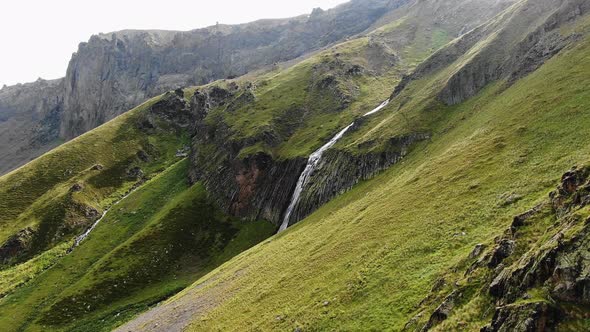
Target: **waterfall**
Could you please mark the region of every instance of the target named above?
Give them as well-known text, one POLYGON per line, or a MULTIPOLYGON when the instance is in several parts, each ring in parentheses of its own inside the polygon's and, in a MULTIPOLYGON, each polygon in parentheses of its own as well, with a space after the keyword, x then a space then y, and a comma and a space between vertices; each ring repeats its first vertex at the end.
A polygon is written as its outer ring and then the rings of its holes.
MULTIPOLYGON (((339 132, 327 143, 311 154, 308 160, 305 168, 301 174, 298 180, 289 205, 284 216, 283 221, 278 231, 281 232, 285 230, 289 225, 289 221, 292 213, 299 200, 299 199, 304 187, 307 183, 308 178, 316 168, 324 152, 331 147, 353 126, 354 122, 353 122, 339 132)), ((388 99, 371 111, 364 114, 363 117, 371 115, 378 112, 389 104, 389 99, 388 99)))

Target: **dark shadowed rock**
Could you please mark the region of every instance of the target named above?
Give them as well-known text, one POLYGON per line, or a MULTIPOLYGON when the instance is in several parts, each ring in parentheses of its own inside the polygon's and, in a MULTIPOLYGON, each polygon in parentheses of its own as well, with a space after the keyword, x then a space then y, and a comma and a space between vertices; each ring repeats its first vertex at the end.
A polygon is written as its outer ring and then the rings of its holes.
POLYGON ((141 169, 140 167, 134 167, 126 171, 128 172, 126 173, 129 178, 140 179, 142 176, 143 178, 144 173, 141 169))
POLYGON ((469 258, 472 259, 479 257, 485 248, 486 246, 483 244, 477 244, 474 248, 469 255, 469 258))
POLYGON ((498 266, 504 259, 508 257, 513 253, 517 243, 513 240, 504 238, 500 240, 498 244, 493 248, 492 254, 488 263, 489 268, 494 268, 498 266))
POLYGON ((409 151, 412 146, 417 142, 428 139, 431 135, 424 133, 419 133, 390 139, 385 151, 378 153, 363 153, 355 154, 345 151, 333 149, 326 151, 316 170, 310 175, 307 183, 304 187, 298 203, 295 207, 290 219, 292 224, 299 221, 336 196, 348 190, 360 181, 369 179, 401 160, 409 151))
POLYGON ((26 251, 30 244, 34 236, 34 231, 30 228, 25 228, 9 238, 5 243, 0 246, 0 263, 5 264, 12 258, 21 254, 26 251))
POLYGON ((69 191, 72 192, 78 192, 83 190, 83 185, 78 183, 75 184, 71 187, 69 191))
POLYGON ((560 313, 558 309, 545 302, 538 302, 534 303, 529 303, 518 305, 512 305, 498 308, 495 313, 491 324, 481 329, 481 332, 525 332, 548 331, 554 331, 558 322, 560 313))
POLYGON ((456 289, 448 295, 443 301, 434 311, 430 317, 428 321, 421 331, 425 332, 448 318, 455 305, 455 303, 461 295, 456 289))
POLYGON ((139 150, 136 154, 137 158, 143 162, 149 162, 151 159, 149 155, 144 151, 143 150, 139 150))

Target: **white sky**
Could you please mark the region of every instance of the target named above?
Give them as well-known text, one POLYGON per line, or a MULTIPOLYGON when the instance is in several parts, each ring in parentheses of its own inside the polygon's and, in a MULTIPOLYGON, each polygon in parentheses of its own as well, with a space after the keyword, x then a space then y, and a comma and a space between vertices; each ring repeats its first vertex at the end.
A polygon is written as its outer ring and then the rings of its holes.
POLYGON ((92 34, 128 29, 151 29, 188 30, 213 25, 218 21, 225 24, 243 23, 263 18, 282 18, 308 13, 315 7, 330 8, 347 0, 164 0, 1 0, 0 5, 0 43, 3 47, 0 51, 0 86, 34 81, 39 77, 46 79, 52 79, 64 76, 71 54, 76 51, 79 43, 88 40, 92 34))

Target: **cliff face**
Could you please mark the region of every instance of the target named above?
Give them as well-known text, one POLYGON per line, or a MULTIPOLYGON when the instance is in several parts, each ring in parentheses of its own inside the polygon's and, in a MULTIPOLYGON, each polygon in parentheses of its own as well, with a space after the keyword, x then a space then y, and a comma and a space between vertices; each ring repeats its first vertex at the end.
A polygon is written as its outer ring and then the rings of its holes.
POLYGON ((60 117, 63 110, 63 98, 61 93, 63 85, 63 79, 50 81, 42 80, 29 84, 5 87, 0 92, 0 175, 23 164, 54 147, 59 134, 60 117))
MULTIPOLYGON (((230 129, 221 121, 206 121, 207 114, 213 109, 225 106, 231 108, 236 102, 243 101, 245 95, 249 95, 249 90, 244 91, 235 84, 227 89, 216 87, 197 90, 191 101, 191 112, 196 116, 196 123, 191 150, 191 168, 189 176, 192 182, 202 181, 217 204, 230 214, 253 220, 258 219, 265 219, 277 223, 290 199, 291 193, 306 162, 303 158, 279 161, 275 160, 268 154, 262 153, 244 157, 239 156, 240 151, 249 141, 233 141, 229 138, 231 134, 230 129)), ((273 137, 266 137, 265 140, 272 144, 273 137)), ((246 98, 248 103, 252 98, 246 98)))
POLYGON ((0 138, 0 156, 12 162, 1 163, 0 174, 5 172, 44 152, 58 143, 58 139, 69 140, 109 120, 151 97, 184 86, 204 84, 216 79, 239 75, 283 61, 287 61, 364 31, 389 11, 412 1, 410 0, 356 0, 325 11, 317 9, 310 15, 287 19, 265 20, 239 25, 221 25, 186 32, 170 31, 124 31, 93 36, 87 43, 81 43, 78 50, 71 59, 64 79, 52 84, 51 92, 46 89, 46 81, 6 88, 11 92, 0 91, 0 121, 10 116, 17 121, 11 114, 18 113, 32 121, 17 120, 22 128, 40 127, 52 127, 36 144, 29 142, 30 130, 20 130, 10 136, 2 134, 0 138), (10 142, 20 146, 15 148, 6 147, 10 142), (13 90, 18 90, 21 97, 15 97, 13 90), (50 123, 42 122, 48 117, 50 123))
POLYGON ((216 79, 232 76, 240 76, 251 70, 294 58, 365 30, 389 10, 409 2, 409 0, 388 1, 384 0, 352 1, 329 11, 315 10, 312 15, 280 20, 263 20, 247 24, 232 26, 221 25, 187 32, 159 31, 124 31, 92 37, 88 43, 82 43, 70 63, 65 80, 65 110, 60 129, 61 136, 67 139, 74 137, 101 124, 149 97, 183 86, 204 84, 216 79))
MULTIPOLYGON (((191 113, 195 115, 196 123, 191 150, 191 167, 190 178, 192 182, 202 181, 217 204, 230 214, 251 220, 264 219, 279 225, 290 201, 297 182, 307 162, 306 157, 290 158, 280 158, 270 152, 262 151, 252 154, 242 154, 244 148, 261 143, 273 148, 278 147, 289 138, 283 137, 279 131, 241 139, 232 139, 232 130, 223 120, 223 112, 213 116, 213 110, 224 110, 224 112, 246 112, 242 109, 235 111, 236 103, 245 103, 241 106, 250 107, 256 98, 251 91, 251 85, 240 86, 231 82, 227 88, 216 86, 197 90, 191 101, 191 113)), ((360 181, 370 179, 379 172, 396 163, 407 154, 412 145, 418 141, 428 139, 429 135, 424 133, 417 133, 405 136, 391 138, 386 148, 381 152, 354 154, 343 150, 331 149, 327 151, 303 188, 302 195, 291 216, 291 224, 302 219, 336 196, 347 190, 360 181)), ((363 122, 358 120, 353 130, 363 122)), ((349 100, 340 100, 345 106, 349 100)), ((323 88, 330 91, 331 85, 323 88)))
POLYGON ((300 221, 336 196, 350 189, 360 181, 370 179, 380 172, 397 163, 406 155, 414 144, 420 141, 428 139, 430 135, 425 133, 417 133, 400 137, 395 137, 390 139, 384 151, 359 154, 353 154, 346 151, 334 149, 326 151, 316 170, 310 175, 309 180, 304 187, 298 203, 294 208, 290 220, 290 225, 300 221))

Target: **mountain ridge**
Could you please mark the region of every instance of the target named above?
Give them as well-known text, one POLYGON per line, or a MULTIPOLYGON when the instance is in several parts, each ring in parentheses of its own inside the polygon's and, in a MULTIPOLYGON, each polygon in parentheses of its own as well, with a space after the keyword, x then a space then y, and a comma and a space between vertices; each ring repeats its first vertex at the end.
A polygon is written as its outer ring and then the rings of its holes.
POLYGON ((25 117, 27 127, 40 129, 29 129, 26 136, 17 132, 0 142, 0 154, 7 162, 0 163, 0 172, 5 172, 23 163, 65 140, 69 140, 107 121, 153 96, 184 86, 207 83, 212 80, 235 76, 279 62, 289 60, 363 31, 385 12, 407 4, 408 0, 364 0, 343 4, 325 11, 316 11, 314 15, 283 19, 265 20, 232 26, 220 25, 183 32, 175 31, 153 33, 137 30, 94 35, 87 43, 82 43, 70 61, 66 75, 49 95, 36 95, 38 88, 31 84, 14 86, 9 89, 0 89, 0 109, 9 114, 15 111, 25 117), (146 43, 145 37, 155 38, 159 36, 174 44, 164 48, 146 43), (45 101, 48 97, 59 101, 55 107, 45 107, 45 101), (31 94, 29 101, 21 102, 17 98, 23 94, 31 94), (14 148, 6 147, 9 141, 14 148))

